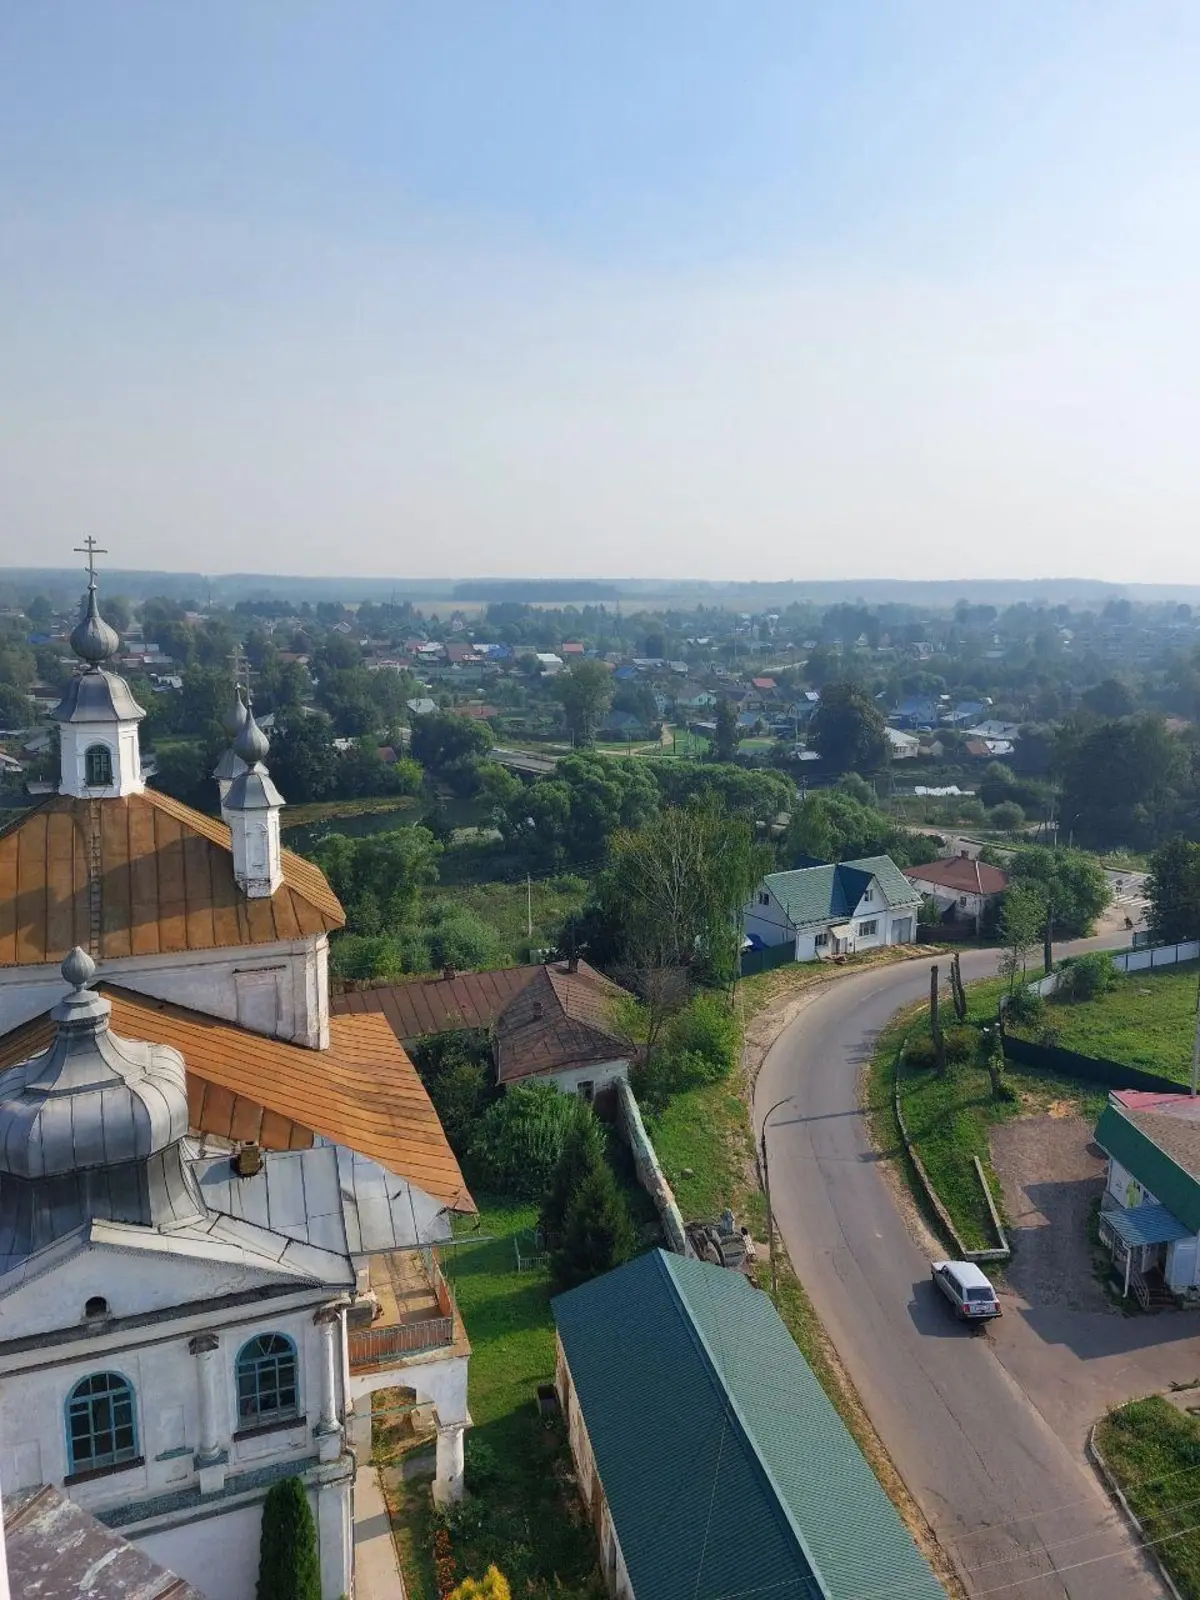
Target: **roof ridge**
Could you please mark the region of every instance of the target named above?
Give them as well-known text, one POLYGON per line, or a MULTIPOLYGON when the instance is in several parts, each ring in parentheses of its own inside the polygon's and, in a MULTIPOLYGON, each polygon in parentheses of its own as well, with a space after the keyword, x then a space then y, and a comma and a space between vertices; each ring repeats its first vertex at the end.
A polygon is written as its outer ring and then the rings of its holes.
MULTIPOLYGON (((816 1559, 782 1490, 766 1459, 755 1434, 740 1407, 725 1376, 724 1364, 718 1362, 705 1335, 697 1322, 672 1266, 672 1260, 682 1263, 689 1258, 674 1256, 668 1261, 667 1254, 661 1247, 655 1253, 688 1328, 702 1355, 721 1397, 757 1467, 769 1485, 774 1503, 800 1551, 824 1600, 831 1600, 830 1593, 816 1559)), ((720 1273, 731 1270, 695 1259, 693 1265, 703 1273, 705 1267, 720 1273)), ((759 1293, 746 1284, 746 1293, 759 1293)))

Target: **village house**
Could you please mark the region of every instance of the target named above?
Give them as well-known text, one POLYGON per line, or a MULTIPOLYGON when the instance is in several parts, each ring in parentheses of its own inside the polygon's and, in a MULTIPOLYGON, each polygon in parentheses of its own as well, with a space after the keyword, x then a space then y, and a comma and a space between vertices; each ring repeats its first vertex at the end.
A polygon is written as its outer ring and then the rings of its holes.
POLYGON ((323 1600, 352 1593, 355 1473, 370 1451, 372 1392, 406 1386, 437 1418, 437 1498, 461 1494, 469 1344, 435 1255, 456 1213, 475 1208, 413 1063, 382 1016, 329 1016, 328 935, 345 917, 321 871, 280 846, 278 793, 267 769, 268 740, 239 694, 228 717, 233 759, 222 767, 222 823, 147 788, 137 729, 144 714, 124 680, 106 668, 119 642, 98 611, 94 573, 71 645, 83 665, 54 712, 62 740, 58 792, 0 831, 0 1487, 6 1497, 53 1487, 214 1600, 243 1600, 255 1589, 262 1502, 272 1481, 299 1476, 317 1521, 323 1600))
POLYGON ((978 928, 985 913, 993 907, 1008 887, 1009 877, 1004 871, 963 853, 905 869, 905 876, 919 893, 933 901, 939 913, 948 920, 970 921, 978 928))
POLYGON ((744 935, 763 946, 794 945, 794 960, 805 961, 854 953, 883 945, 910 943, 914 938, 921 895, 888 856, 878 856, 834 864, 818 864, 766 875, 742 914, 744 935))
POLYGON ((1122 1090, 1112 1092, 1096 1127, 1095 1138, 1108 1160, 1100 1218, 1100 1238, 1110 1251, 1125 1294, 1133 1293, 1145 1307, 1177 1297, 1200 1298, 1200 1101, 1186 1094, 1122 1090))
POLYGON ((634 1058, 632 1045, 618 1032, 612 1009, 627 993, 582 960, 558 962, 461 974, 449 970, 440 978, 417 979, 336 996, 331 1004, 335 1012, 346 1015, 382 1014, 401 1043, 410 1045, 438 1033, 475 1029, 491 1032, 498 1085, 504 1086, 533 1081, 553 1082, 560 1090, 594 1100, 619 1079, 628 1079, 634 1058))
POLYGON ((874 1594, 933 1600, 945 1593, 768 1299, 739 1272, 657 1249, 552 1300, 558 1342, 556 1384, 582 1499, 597 1537, 602 1577, 613 1600, 655 1600, 666 1595, 712 1600, 744 1593, 851 1600, 874 1594))

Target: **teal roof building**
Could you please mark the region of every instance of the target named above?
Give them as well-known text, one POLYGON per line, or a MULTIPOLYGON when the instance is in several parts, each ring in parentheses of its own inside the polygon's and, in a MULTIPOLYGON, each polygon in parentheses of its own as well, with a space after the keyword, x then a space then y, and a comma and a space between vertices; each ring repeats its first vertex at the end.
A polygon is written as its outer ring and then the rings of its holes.
POLYGON ((736 1272, 659 1250, 553 1299, 560 1349, 558 1383, 583 1497, 599 1530, 601 1562, 611 1593, 638 1600, 727 1600, 751 1594, 778 1600, 858 1600, 874 1594, 929 1600, 946 1594, 766 1296, 736 1272))

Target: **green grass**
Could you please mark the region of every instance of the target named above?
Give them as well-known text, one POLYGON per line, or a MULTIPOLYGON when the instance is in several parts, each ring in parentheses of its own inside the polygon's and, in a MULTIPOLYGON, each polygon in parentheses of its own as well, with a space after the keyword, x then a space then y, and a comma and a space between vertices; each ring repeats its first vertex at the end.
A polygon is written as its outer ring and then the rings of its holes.
POLYGON ((765 1232, 765 1209, 754 1171, 754 1138, 746 1105, 735 1085, 727 1081, 690 1089, 673 1097, 664 1110, 643 1113, 651 1140, 686 1221, 702 1219, 714 1220, 727 1204, 757 1239, 765 1232))
POLYGON ((1197 1521, 1195 1502, 1200 1466, 1200 1422, 1157 1395, 1111 1411, 1099 1425, 1095 1439, 1158 1556, 1172 1577, 1185 1600, 1200 1600, 1200 1531, 1193 1526, 1197 1521))
POLYGON ((1035 1038, 1050 1029, 1061 1047, 1160 1073, 1182 1083, 1189 1083, 1196 1014, 1198 964, 1190 963, 1151 973, 1147 971, 1118 976, 1114 989, 1089 1002, 1048 1001, 1044 1019, 1030 1035, 1035 1038))
POLYGON ((527 960, 530 945, 536 948, 553 945, 566 918, 581 912, 588 890, 586 879, 566 876, 532 881, 527 902, 526 882, 441 883, 429 891, 428 897, 465 906, 495 932, 509 958, 516 962, 527 960), (527 911, 530 904, 532 909, 533 934, 530 940, 527 929, 527 911))
POLYGON ((307 828, 319 823, 328 825, 334 831, 338 822, 350 818, 399 812, 413 812, 413 820, 428 807, 423 797, 394 795, 288 805, 281 815, 281 830, 286 833, 299 827, 307 828))
POLYGON ((515 1233, 536 1224, 536 1207, 486 1199, 480 1205, 480 1234, 493 1236, 489 1243, 457 1245, 444 1251, 445 1271, 451 1280, 473 1349, 469 1367, 469 1406, 474 1424, 468 1436, 468 1499, 452 1518, 452 1542, 460 1577, 480 1577, 493 1560, 510 1580, 514 1597, 600 1596, 601 1590, 591 1533, 580 1506, 562 1482, 569 1460, 561 1425, 545 1426, 537 1415, 536 1386, 554 1380, 555 1346, 548 1275, 544 1272, 516 1273, 512 1240, 515 1233))
MULTIPOLYGON (((991 1183, 994 1199, 1001 1205, 1001 1190, 990 1161, 989 1133, 994 1124, 1054 1107, 1067 1107, 1094 1121, 1108 1098, 1104 1090, 1077 1080, 1007 1065, 1004 1078, 1017 1097, 1010 1102, 992 1099, 990 1080, 984 1066, 974 1061, 954 1066, 940 1079, 929 1069, 902 1068, 900 1083, 904 1115, 910 1136, 933 1185, 968 1250, 990 1248, 995 1242, 986 1203, 972 1157, 978 1156, 991 1183)), ((909 1032, 928 1031, 927 1008, 919 1005, 902 1011, 878 1037, 868 1078, 866 1102, 877 1147, 894 1159, 922 1210, 936 1229, 936 1218, 930 1214, 923 1189, 903 1145, 893 1103, 894 1072, 901 1043, 909 1032)), ((976 999, 984 1015, 994 1015, 994 1002, 967 989, 969 1001, 976 999)))

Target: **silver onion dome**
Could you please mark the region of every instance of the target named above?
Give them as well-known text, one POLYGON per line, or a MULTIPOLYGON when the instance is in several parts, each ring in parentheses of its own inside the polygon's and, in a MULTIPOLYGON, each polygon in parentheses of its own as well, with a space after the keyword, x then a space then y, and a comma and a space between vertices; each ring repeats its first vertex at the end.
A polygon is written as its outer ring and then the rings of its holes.
POLYGON ((70 990, 50 1012, 56 1033, 48 1049, 0 1075, 0 1174, 31 1181, 59 1179, 94 1168, 115 1168, 148 1162, 179 1143, 188 1132, 186 1069, 181 1055, 169 1047, 120 1038, 109 1030, 111 1003, 89 986, 95 975, 95 962, 78 947, 65 958, 61 970, 70 990))
POLYGON ((236 754, 251 768, 264 762, 270 748, 269 740, 258 724, 251 710, 247 710, 246 719, 235 739, 233 747, 236 754))
POLYGON ((221 720, 221 724, 229 739, 234 740, 246 725, 250 715, 240 684, 235 687, 235 697, 229 708, 221 720))
POLYGON ((70 643, 74 653, 91 667, 95 668, 116 654, 120 646, 119 634, 100 616, 94 577, 88 587, 82 603, 80 620, 70 635, 70 643))

